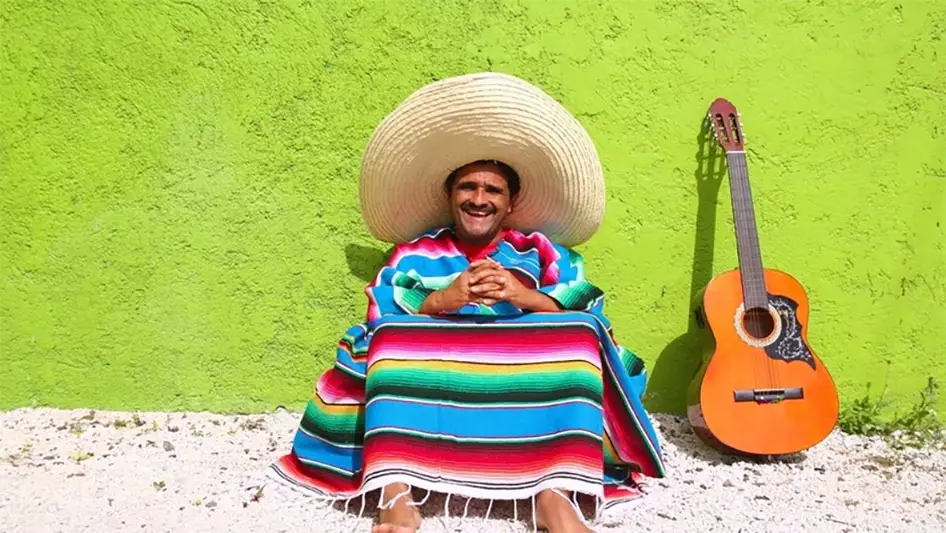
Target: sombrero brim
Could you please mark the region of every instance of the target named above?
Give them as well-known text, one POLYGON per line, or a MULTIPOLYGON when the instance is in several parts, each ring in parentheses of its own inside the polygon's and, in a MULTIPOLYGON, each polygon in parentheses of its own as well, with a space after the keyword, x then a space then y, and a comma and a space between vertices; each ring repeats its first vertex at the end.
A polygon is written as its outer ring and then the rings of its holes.
POLYGON ((596 149, 586 130, 562 105, 538 88, 516 77, 498 73, 478 73, 450 78, 429 84, 410 95, 375 130, 364 153, 359 181, 359 191, 363 218, 370 232, 381 241, 406 243, 433 228, 450 222, 450 212, 443 184, 450 172, 463 165, 481 159, 500 160, 514 168, 521 176, 521 190, 513 212, 507 219, 508 226, 523 232, 541 231, 553 241, 571 247, 590 239, 604 217, 605 193, 603 173, 596 149))

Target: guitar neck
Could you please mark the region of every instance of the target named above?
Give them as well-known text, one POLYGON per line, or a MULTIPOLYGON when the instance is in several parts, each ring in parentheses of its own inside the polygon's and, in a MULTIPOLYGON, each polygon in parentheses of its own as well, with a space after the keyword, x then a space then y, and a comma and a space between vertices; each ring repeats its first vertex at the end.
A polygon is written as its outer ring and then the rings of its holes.
POLYGON ((727 156, 728 170, 731 187, 732 206, 736 236, 739 266, 743 290, 743 296, 746 309, 766 307, 768 300, 763 271, 763 267, 752 197, 749 182, 745 151, 728 151, 727 156))

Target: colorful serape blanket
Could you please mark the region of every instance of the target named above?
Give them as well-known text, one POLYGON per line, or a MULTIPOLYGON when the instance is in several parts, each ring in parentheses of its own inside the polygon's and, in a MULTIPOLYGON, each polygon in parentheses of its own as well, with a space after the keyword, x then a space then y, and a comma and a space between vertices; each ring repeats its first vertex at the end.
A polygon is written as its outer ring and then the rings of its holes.
POLYGON ((471 263, 456 245, 449 226, 398 246, 367 291, 369 302, 366 322, 351 327, 338 343, 334 367, 322 374, 309 401, 289 453, 273 464, 274 471, 288 482, 327 498, 349 499, 394 482, 452 495, 493 500, 526 499, 547 488, 595 496, 605 507, 639 497, 641 476, 664 477, 659 441, 641 403, 646 377, 642 360, 615 341, 603 310, 604 294, 585 279, 582 257, 536 233, 507 232, 487 256, 515 274, 521 282, 552 297, 563 309, 556 313, 525 313, 504 301, 493 306, 468 305, 455 315, 434 317, 417 314, 428 293, 446 287, 471 263))

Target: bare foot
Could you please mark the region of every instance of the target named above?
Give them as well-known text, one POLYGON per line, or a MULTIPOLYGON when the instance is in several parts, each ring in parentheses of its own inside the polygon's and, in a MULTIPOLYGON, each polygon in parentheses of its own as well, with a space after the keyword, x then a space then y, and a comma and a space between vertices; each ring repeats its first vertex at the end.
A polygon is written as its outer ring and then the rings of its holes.
MULTIPOLYGON (((570 501, 551 490, 544 490, 535 497, 536 507, 536 528, 544 529, 551 533, 595 533, 586 526, 576 512, 570 501)), ((565 496, 570 497, 569 493, 561 491, 565 496)))
MULTIPOLYGON (((410 494, 399 496, 393 506, 380 511, 380 524, 372 528, 372 533, 416 533, 421 523, 421 517, 417 508, 409 505, 412 501, 410 494)), ((402 483, 395 483, 383 487, 383 500, 385 504, 408 489, 408 486, 402 483)))

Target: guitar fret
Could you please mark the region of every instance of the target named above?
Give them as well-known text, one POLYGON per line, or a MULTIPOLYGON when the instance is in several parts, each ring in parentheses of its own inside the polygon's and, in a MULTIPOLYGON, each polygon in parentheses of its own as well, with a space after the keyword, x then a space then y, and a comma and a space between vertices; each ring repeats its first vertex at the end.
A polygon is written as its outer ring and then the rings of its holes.
POLYGON ((737 252, 742 279, 744 300, 747 308, 764 306, 768 303, 760 250, 746 162, 745 151, 727 152, 727 159, 731 184, 733 213, 737 239, 737 252))

